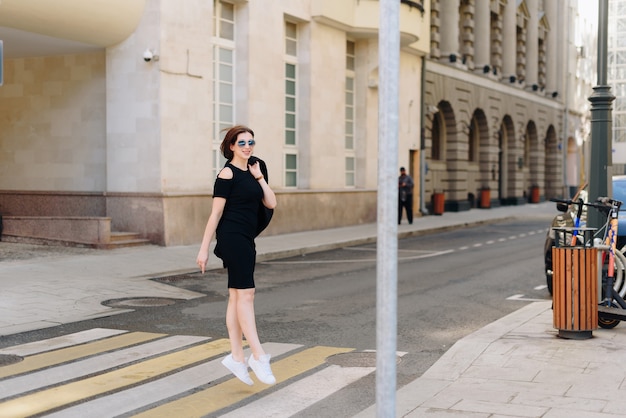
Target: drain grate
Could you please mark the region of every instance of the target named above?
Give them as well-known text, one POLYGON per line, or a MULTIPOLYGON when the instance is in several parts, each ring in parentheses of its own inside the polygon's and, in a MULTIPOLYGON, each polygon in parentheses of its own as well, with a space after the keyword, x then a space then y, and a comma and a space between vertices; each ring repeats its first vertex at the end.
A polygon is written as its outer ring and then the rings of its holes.
POLYGON ((113 299, 102 302, 103 305, 116 308, 131 308, 154 307, 158 307, 167 306, 175 304, 178 300, 170 298, 144 297, 136 297, 130 298, 113 299))
POLYGON ((0 367, 9 365, 21 362, 23 359, 21 356, 0 354, 0 367))

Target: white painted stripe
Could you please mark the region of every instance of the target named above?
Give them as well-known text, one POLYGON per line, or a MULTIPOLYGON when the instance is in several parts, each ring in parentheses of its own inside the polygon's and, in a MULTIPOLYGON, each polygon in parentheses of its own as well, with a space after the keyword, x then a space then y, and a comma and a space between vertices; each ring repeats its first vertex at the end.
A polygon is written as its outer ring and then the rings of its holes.
POLYGON ((290 417, 302 411, 310 406, 363 377, 375 371, 375 367, 341 367, 334 364, 320 371, 259 399, 222 416, 230 418, 246 418, 258 416, 261 410, 263 417, 270 418, 290 417))
POLYGON ((522 294, 516 294, 505 299, 507 300, 522 301, 537 302, 541 301, 545 301, 545 299, 525 298, 524 296, 526 295, 522 294))
MULTIPOLYGON (((120 392, 105 396, 50 414, 45 414, 49 418, 53 417, 60 418, 75 417, 106 418, 128 413, 134 410, 158 403, 214 381, 228 376, 230 373, 221 363, 222 358, 219 358, 141 385, 120 392)), ((276 357, 302 347, 302 345, 274 343, 264 343, 263 347, 265 351, 276 357)), ((250 355, 249 350, 245 350, 246 356, 250 355)))
MULTIPOLYGON (((374 263, 378 260, 374 258, 369 259, 363 258, 365 259, 351 259, 329 260, 318 260, 296 261, 265 261, 260 264, 273 265, 300 265, 323 264, 332 264, 355 263, 359 263, 370 262, 374 263)), ((405 256, 397 257, 399 261, 415 260, 425 258, 434 257, 451 253, 454 250, 445 250, 441 251, 427 252, 424 254, 409 256, 405 256)))
POLYGON ((149 357, 161 354, 207 340, 209 338, 194 336, 173 336, 120 350, 102 354, 79 361, 63 364, 35 372, 0 381, 0 398, 7 398, 24 392, 28 392, 64 382, 117 367, 149 357))
POLYGON ((11 354, 21 356, 31 355, 63 348, 113 336, 129 332, 124 330, 120 330, 99 328, 95 328, 84 331, 48 339, 5 348, 0 350, 0 354, 11 354))

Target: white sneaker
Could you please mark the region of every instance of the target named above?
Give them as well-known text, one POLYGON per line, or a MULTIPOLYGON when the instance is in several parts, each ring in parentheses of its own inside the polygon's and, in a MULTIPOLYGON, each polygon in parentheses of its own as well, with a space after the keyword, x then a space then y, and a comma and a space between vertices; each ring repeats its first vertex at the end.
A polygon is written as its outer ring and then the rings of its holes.
POLYGON ((252 369, 259 380, 265 384, 272 385, 276 383, 276 380, 272 372, 270 365, 270 354, 265 354, 258 359, 260 360, 256 360, 252 354, 248 360, 248 364, 252 369))
POLYGON ((221 363, 228 369, 240 380, 244 383, 248 385, 253 385, 254 383, 250 376, 249 377, 248 368, 246 364, 246 359, 244 359, 244 362, 238 362, 233 359, 231 354, 230 354, 224 358, 221 363))

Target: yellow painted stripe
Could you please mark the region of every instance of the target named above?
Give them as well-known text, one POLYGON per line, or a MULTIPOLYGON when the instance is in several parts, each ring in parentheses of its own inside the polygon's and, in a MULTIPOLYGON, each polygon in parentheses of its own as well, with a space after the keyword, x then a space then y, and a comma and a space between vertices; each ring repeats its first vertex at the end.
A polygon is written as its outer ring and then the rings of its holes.
MULTIPOLYGON (((179 418, 202 417, 215 412, 269 388, 256 380, 254 386, 246 386, 235 377, 225 382, 185 397, 146 411, 134 416, 134 418, 169 418, 174 417, 179 418)), ((353 351, 354 349, 317 346, 293 355, 272 364, 272 370, 279 384, 293 377, 306 372, 324 363, 326 359, 331 355, 353 351)), ((254 373, 250 375, 255 378, 254 373)))
POLYGON ((93 355, 141 343, 159 338, 167 334, 161 334, 141 332, 133 332, 96 341, 40 354, 25 357, 22 362, 17 363, 0 368, 0 378, 2 378, 60 364, 66 362, 93 355))
POLYGON ((96 376, 38 392, 15 399, 0 403, 0 417, 24 417, 42 413, 75 402, 128 386, 137 384, 159 375, 168 373, 185 366, 216 356, 229 350, 231 346, 226 338, 148 360, 96 376))

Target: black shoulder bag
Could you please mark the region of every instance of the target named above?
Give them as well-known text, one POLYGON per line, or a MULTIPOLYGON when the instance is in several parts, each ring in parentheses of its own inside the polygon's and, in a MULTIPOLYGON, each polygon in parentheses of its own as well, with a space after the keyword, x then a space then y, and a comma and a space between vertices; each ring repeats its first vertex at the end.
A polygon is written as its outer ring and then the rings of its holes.
MULTIPOLYGON (((268 208, 260 201, 257 217, 257 225, 256 236, 258 236, 262 231, 266 229, 270 222, 273 216, 274 210, 268 208)), ((268 176, 268 172, 267 167, 265 162, 257 157, 251 156, 249 160, 248 164, 253 165, 258 161, 262 173, 266 181, 269 182, 268 176)))

